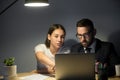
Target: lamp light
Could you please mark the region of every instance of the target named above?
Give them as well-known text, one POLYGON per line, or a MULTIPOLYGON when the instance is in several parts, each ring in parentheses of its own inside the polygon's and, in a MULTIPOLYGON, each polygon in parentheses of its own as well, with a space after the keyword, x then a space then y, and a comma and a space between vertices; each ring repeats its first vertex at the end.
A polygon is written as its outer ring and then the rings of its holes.
POLYGON ((25 2, 24 6, 36 7, 49 6, 48 0, 25 0, 25 2))

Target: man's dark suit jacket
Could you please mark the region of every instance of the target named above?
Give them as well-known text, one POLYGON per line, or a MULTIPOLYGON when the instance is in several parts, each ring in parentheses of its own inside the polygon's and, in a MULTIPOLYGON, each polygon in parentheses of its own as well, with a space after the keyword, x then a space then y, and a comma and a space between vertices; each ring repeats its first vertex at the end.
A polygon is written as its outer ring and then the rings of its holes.
MULTIPOLYGON (((104 42, 98 39, 96 39, 96 43, 95 54, 95 59, 100 62, 105 63, 109 64, 108 65, 108 76, 112 76, 115 75, 115 69, 114 65, 118 63, 117 53, 116 52, 114 47, 112 43, 108 42, 104 42)), ((79 43, 74 45, 71 47, 71 52, 78 52, 83 53, 84 49, 83 51, 83 46, 79 43)))

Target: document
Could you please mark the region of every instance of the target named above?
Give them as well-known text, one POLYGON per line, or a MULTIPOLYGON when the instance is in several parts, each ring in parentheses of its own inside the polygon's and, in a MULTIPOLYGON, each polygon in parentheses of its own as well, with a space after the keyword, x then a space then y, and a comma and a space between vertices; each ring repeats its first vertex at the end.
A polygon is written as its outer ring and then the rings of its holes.
POLYGON ((51 76, 40 74, 34 74, 32 75, 27 76, 23 77, 20 77, 20 80, 44 80, 49 77, 51 76))

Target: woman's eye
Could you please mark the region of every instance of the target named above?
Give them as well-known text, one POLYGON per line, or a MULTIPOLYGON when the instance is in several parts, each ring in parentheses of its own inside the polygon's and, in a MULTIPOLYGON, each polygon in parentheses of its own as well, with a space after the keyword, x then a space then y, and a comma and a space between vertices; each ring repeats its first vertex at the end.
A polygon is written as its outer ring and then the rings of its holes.
POLYGON ((57 38, 58 38, 58 36, 54 36, 57 38))

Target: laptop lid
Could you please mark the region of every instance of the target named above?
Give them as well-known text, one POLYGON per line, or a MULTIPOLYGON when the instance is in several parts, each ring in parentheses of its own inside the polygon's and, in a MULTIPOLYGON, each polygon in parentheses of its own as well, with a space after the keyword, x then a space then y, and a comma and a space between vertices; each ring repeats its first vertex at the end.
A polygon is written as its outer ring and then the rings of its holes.
POLYGON ((71 53, 69 54, 56 54, 55 59, 56 68, 55 75, 56 80, 95 80, 95 68, 93 67, 95 67, 94 63, 95 65, 95 58, 94 54, 89 53, 89 54, 72 53, 71 53))

